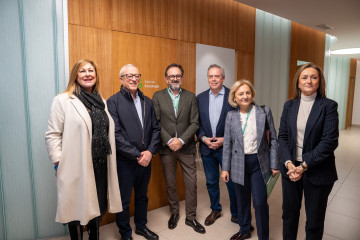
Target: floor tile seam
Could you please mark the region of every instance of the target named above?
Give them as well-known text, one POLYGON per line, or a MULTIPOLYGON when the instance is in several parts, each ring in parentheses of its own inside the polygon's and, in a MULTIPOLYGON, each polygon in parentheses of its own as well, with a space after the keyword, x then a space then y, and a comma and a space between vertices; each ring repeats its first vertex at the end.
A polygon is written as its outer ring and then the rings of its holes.
MULTIPOLYGON (((356 186, 357 185, 351 184, 343 184, 343 186, 353 188, 355 188, 355 191, 353 192, 360 192, 360 185, 356 186)), ((358 183, 360 184, 360 182, 358 183)))
POLYGON ((344 238, 340 238, 337 236, 335 236, 326 232, 325 230, 324 233, 325 234, 334 238, 338 240, 347 240, 344 238))
POLYGON ((355 202, 359 202, 360 205, 360 199, 354 199, 348 198, 338 195, 334 195, 335 198, 335 196, 344 200, 350 200, 355 202))
POLYGON ((327 212, 329 212, 339 215, 350 218, 353 220, 359 221, 360 223, 360 218, 356 218, 351 216, 346 215, 340 212, 335 211, 328 209, 327 208, 327 212))
POLYGON ((347 200, 359 201, 360 199, 355 198, 357 199, 355 199, 350 197, 346 197, 335 194, 335 196, 341 197, 347 200))

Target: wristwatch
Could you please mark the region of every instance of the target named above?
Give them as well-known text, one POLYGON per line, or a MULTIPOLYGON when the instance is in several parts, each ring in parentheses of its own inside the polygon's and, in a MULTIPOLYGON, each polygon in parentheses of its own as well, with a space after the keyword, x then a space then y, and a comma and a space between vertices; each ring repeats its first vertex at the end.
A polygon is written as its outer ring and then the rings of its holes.
POLYGON ((300 163, 300 165, 303 169, 305 172, 307 170, 307 166, 306 168, 303 163, 300 163))

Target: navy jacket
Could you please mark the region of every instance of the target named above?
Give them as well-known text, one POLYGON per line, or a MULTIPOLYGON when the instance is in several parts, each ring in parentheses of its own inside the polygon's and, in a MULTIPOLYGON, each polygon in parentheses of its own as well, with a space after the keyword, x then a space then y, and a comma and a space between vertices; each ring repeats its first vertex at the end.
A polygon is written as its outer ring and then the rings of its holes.
MULTIPOLYGON (((210 88, 197 96, 198 107, 199 111, 199 128, 197 134, 198 141, 200 142, 200 153, 203 155, 209 155, 212 151, 201 140, 202 136, 212 137, 212 133, 210 121, 209 116, 209 94, 210 88)), ((228 102, 228 98, 230 90, 224 86, 225 92, 222 110, 220 116, 216 130, 216 137, 224 137, 224 133, 226 117, 228 112, 234 109, 228 102)), ((218 149, 222 152, 223 146, 218 149)))
POLYGON ((153 155, 157 153, 160 140, 160 127, 155 114, 152 101, 147 97, 138 89, 138 93, 141 101, 143 124, 143 129, 140 120, 131 94, 122 87, 121 90, 117 93, 109 98, 107 102, 109 112, 111 115, 115 123, 115 135, 117 155, 117 160, 136 160, 140 156, 141 152, 146 150, 150 151, 153 155))
MULTIPOLYGON (((334 152, 338 145, 339 129, 338 130, 339 120, 336 102, 330 99, 322 97, 318 95, 316 98, 307 121, 304 136, 302 157, 308 166, 308 170, 304 172, 303 177, 306 177, 313 185, 325 185, 333 183, 337 180, 337 175, 335 163, 335 157, 334 152)), ((284 164, 288 159, 295 163, 296 155, 297 123, 297 119, 300 103, 300 99, 292 99, 285 103, 280 123, 279 136, 278 138, 281 163, 280 169, 283 177, 287 177, 287 170, 284 164)))

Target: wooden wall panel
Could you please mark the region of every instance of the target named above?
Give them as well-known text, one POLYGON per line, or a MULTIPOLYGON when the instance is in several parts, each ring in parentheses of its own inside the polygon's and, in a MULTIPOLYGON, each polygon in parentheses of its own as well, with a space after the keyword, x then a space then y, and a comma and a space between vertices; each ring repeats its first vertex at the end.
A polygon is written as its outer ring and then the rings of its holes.
POLYGON ((128 32, 180 40, 190 42, 194 42, 229 48, 251 52, 254 47, 255 27, 255 9, 232 0, 155 0, 151 1, 141 0, 112 0, 112 29, 117 31, 128 32))
POLYGON ((293 78, 297 70, 297 60, 312 62, 318 65, 322 68, 324 64, 325 46, 325 34, 305 26, 292 22, 291 29, 291 42, 290 65, 289 86, 289 90, 288 95, 291 99, 294 95, 293 82, 293 78))
POLYGON ((68 3, 68 18, 69 24, 74 24, 78 25, 96 27, 106 29, 111 29, 112 15, 111 0, 69 0, 68 3))
POLYGON ((119 74, 120 67, 130 63, 136 65, 142 75, 141 82, 143 86, 141 89, 147 97, 152 98, 154 92, 167 87, 164 76, 165 69, 170 64, 176 61, 176 40, 172 40, 168 39, 121 32, 114 32, 114 70, 113 75, 116 80, 114 83, 114 93, 120 89, 119 74), (146 87, 147 82, 150 85, 158 85, 158 88, 151 88, 146 87))
POLYGON ((345 130, 348 126, 349 128, 352 124, 353 105, 354 99, 355 82, 356 76, 357 63, 357 59, 351 57, 350 62, 349 82, 348 85, 348 95, 347 102, 346 113, 345 130))
POLYGON ((202 0, 201 11, 200 9, 201 25, 199 31, 201 31, 201 38, 196 41, 205 44, 241 50, 250 52, 254 48, 255 26, 255 9, 232 0, 202 0))
MULTIPOLYGON (((89 0, 72 0, 68 2, 69 24, 70 66, 77 60, 85 57, 93 59, 98 63, 101 80, 101 90, 105 99, 120 90, 119 71, 124 64, 132 63, 140 68, 142 89, 146 96, 152 97, 154 92, 167 87, 164 78, 164 71, 168 65, 175 62, 181 64, 185 69, 183 87, 190 91, 195 92, 196 84, 196 43, 200 43, 229 48, 237 49, 237 77, 253 80, 255 35, 255 9, 231 0, 89 0), (158 85, 158 89, 153 87, 158 85)), ((168 204, 160 161, 158 155, 152 161, 152 175, 149 186, 149 209, 160 207, 168 204)), ((180 167, 178 167, 177 180, 180 199, 184 199, 185 193, 180 167)), ((106 214, 102 223, 114 221, 114 215, 106 214)), ((134 213, 133 204, 131 204, 129 212, 134 213)))
MULTIPOLYGON (((184 65, 185 72, 184 77, 184 88, 195 91, 195 77, 190 77, 195 75, 195 44, 168 39, 114 31, 113 40, 113 58, 114 68, 113 72, 114 86, 114 93, 120 90, 119 74, 120 68, 126 64, 131 63, 138 67, 142 75, 141 80, 142 85, 141 89, 147 97, 152 98, 154 92, 167 87, 164 76, 166 67, 170 64, 175 62, 184 65), (148 87, 146 85, 158 86, 158 88, 148 87)), ((149 199, 149 210, 163 206, 168 204, 165 188, 165 184, 160 161, 158 155, 153 159, 152 166, 152 176, 149 185, 148 195, 149 199)), ((180 200, 185 198, 185 193, 180 166, 177 173, 178 179, 177 181, 180 200)), ((130 205, 130 212, 133 213, 133 205, 130 205)))
POLYGON ((236 52, 236 71, 235 81, 243 79, 245 79, 251 81, 253 85, 254 83, 254 52, 245 52, 238 50, 236 52))
POLYGON ((112 59, 113 53, 113 48, 112 31, 98 28, 86 27, 69 24, 69 60, 70 72, 75 62, 82 58, 88 58, 94 61, 98 64, 98 71, 100 82, 100 91, 102 95, 105 99, 109 98, 113 93, 113 63, 112 59))
POLYGON ((154 0, 150 1, 144 0, 112 0, 113 15, 112 16, 112 29, 114 30, 141 34, 175 39, 176 31, 175 26, 177 15, 176 4, 170 0, 154 0))
POLYGON ((196 42, 200 43, 202 23, 201 22, 202 5, 203 0, 176 0, 176 8, 174 13, 175 17, 176 39, 189 42, 196 42))
POLYGON ((185 42, 181 41, 176 41, 176 63, 181 64, 184 70, 184 78, 182 86, 185 89, 190 91, 194 93, 196 92, 196 44, 194 43, 185 42))

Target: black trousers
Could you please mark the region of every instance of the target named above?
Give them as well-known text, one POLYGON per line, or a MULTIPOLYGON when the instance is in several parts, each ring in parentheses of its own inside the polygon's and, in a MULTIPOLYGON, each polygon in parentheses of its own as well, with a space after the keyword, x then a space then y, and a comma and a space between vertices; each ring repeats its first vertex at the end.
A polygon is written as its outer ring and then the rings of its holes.
POLYGON ((116 214, 116 223, 119 229, 119 231, 122 237, 130 237, 132 234, 132 229, 129 223, 130 218, 129 211, 129 206, 132 190, 134 187, 134 203, 135 207, 134 222, 137 229, 145 229, 147 221, 147 217, 148 197, 147 198, 148 184, 150 179, 151 173, 151 162, 146 168, 138 164, 137 161, 118 161, 117 164, 118 177, 121 196, 123 211, 116 214))
POLYGON ((328 197, 334 184, 324 185, 315 185, 307 180, 306 176, 303 176, 299 181, 293 182, 286 177, 282 177, 283 201, 283 216, 282 214, 283 222, 283 240, 296 240, 302 199, 303 193, 304 193, 306 216, 306 240, 317 240, 322 239, 324 228, 324 224, 328 197))

